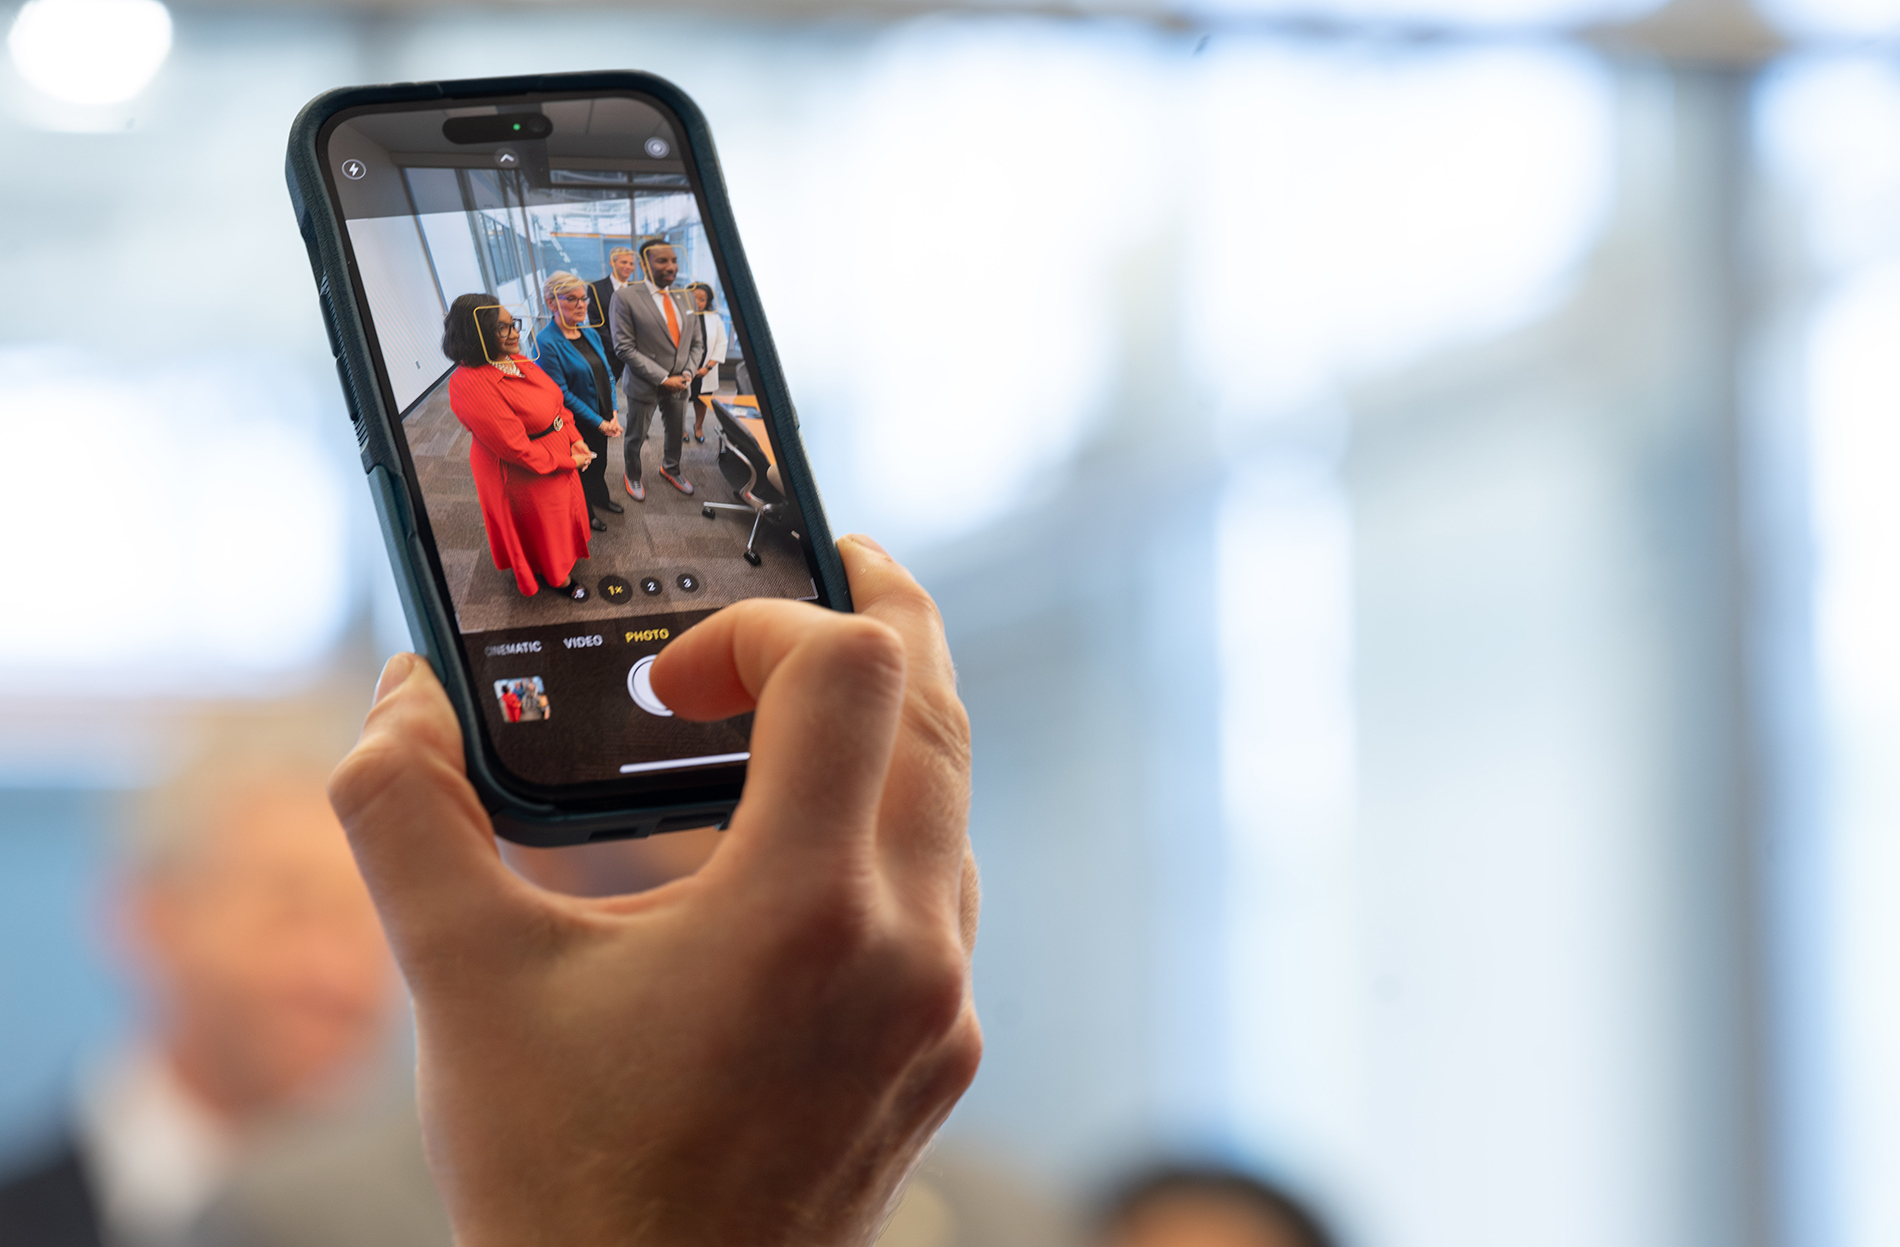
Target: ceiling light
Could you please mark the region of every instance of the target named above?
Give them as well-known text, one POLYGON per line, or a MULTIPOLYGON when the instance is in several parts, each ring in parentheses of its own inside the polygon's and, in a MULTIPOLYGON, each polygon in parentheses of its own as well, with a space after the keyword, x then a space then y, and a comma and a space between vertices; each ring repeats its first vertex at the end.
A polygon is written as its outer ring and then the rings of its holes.
POLYGON ((72 104, 109 105, 129 100, 148 85, 170 52, 173 20, 162 0, 30 0, 19 11, 6 40, 12 59, 22 78, 47 95, 72 104))

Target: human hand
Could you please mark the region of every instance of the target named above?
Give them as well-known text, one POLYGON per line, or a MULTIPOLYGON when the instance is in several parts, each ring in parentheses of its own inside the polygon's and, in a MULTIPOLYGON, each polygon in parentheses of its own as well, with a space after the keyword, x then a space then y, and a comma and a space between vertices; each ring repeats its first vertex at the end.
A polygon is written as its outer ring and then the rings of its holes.
POLYGON ((752 755, 744 796, 714 858, 697 874, 638 895, 593 899, 551 895, 509 872, 499 860, 489 821, 466 779, 457 720, 426 662, 401 654, 386 667, 361 741, 333 777, 331 791, 416 1001, 421 1106, 431 1163, 462 1247, 525 1243, 688 1243, 842 1247, 871 1243, 911 1168, 976 1071, 982 1045, 968 982, 978 896, 967 836, 969 736, 935 607, 910 576, 871 542, 849 537, 840 546, 859 613, 850 616, 783 600, 746 601, 715 614, 666 648, 651 673, 656 692, 684 718, 715 719, 753 710, 752 755))
POLYGON ((576 440, 570 443, 572 457, 574 465, 577 469, 584 469, 597 457, 583 441, 576 440))
POLYGON ((610 437, 617 437, 622 435, 623 429, 618 419, 614 418, 604 421, 601 426, 601 432, 610 437))
POLYGON ((686 388, 688 381, 685 376, 670 376, 661 382, 661 388, 671 391, 678 391, 686 388))

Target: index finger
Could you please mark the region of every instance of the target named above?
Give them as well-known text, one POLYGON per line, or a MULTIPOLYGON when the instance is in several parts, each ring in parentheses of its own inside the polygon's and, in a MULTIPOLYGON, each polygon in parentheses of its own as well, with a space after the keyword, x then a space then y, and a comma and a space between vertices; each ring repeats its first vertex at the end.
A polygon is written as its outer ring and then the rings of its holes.
POLYGON ((850 583, 854 612, 876 618, 894 628, 905 643, 909 675, 954 690, 955 674, 940 614, 932 598, 902 566, 868 536, 851 534, 839 539, 838 546, 850 583))
POLYGON ((872 539, 856 534, 840 539, 839 548, 850 582, 855 612, 878 620, 897 632, 905 648, 906 678, 898 736, 879 811, 880 845, 893 870, 891 877, 917 901, 936 899, 957 915, 967 953, 974 937, 976 876, 967 834, 972 749, 968 716, 956 692, 954 670, 940 614, 931 596, 872 539))

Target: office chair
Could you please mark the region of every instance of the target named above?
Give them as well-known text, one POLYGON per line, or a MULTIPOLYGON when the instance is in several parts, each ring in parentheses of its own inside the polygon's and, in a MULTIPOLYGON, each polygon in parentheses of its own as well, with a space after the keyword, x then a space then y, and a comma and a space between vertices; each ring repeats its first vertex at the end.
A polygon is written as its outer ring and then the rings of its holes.
POLYGON ((717 460, 721 474, 744 504, 706 502, 702 504, 702 514, 711 520, 721 510, 752 513, 754 520, 743 557, 753 566, 760 566, 762 559, 755 547, 761 523, 769 520, 778 526, 786 523, 792 512, 786 497, 767 480, 770 461, 764 450, 727 405, 709 398, 709 403, 717 419, 720 439, 717 460))

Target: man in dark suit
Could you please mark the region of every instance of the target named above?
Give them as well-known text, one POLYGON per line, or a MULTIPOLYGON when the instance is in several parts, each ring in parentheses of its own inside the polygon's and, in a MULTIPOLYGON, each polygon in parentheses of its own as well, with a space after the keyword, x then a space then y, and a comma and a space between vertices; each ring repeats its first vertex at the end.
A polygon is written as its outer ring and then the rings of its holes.
POLYGON ((64 1130, 17 1172, 0 1175, 0 1247, 111 1247, 180 1243, 224 1188, 258 1129, 314 1106, 383 1036, 394 1002, 393 970, 370 901, 325 793, 329 742, 287 755, 285 736, 248 719, 150 799, 129 847, 119 920, 151 1005, 152 1029, 85 1082, 64 1130))
POLYGON ((631 280, 636 266, 636 256, 630 247, 614 247, 609 254, 609 273, 588 285, 589 302, 587 324, 595 328, 604 342, 611 348, 611 328, 607 320, 607 310, 611 307, 613 295, 631 280))
POLYGON ((628 494, 638 501, 646 500, 641 475, 642 451, 653 414, 657 409, 663 422, 664 436, 661 476, 683 494, 694 494, 694 485, 681 474, 680 463, 691 380, 704 358, 706 346, 701 319, 672 287, 680 269, 674 247, 657 238, 642 245, 640 256, 648 281, 627 283, 614 294, 608 317, 615 352, 623 364, 622 382, 628 401, 623 484, 628 494))

